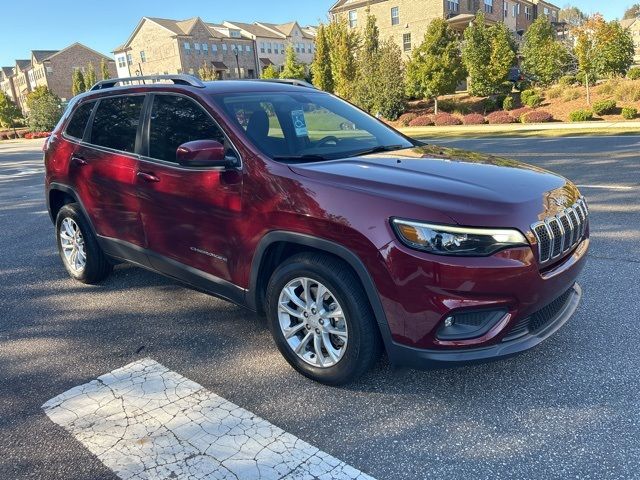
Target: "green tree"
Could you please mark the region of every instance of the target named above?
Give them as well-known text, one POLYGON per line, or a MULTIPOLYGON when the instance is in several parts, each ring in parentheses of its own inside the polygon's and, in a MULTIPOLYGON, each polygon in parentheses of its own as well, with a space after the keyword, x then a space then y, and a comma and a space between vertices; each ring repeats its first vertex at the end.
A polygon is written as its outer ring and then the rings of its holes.
POLYGON ((591 81, 595 78, 597 71, 597 48, 595 38, 595 29, 596 27, 594 19, 589 19, 582 25, 573 30, 573 35, 575 39, 575 45, 574 50, 578 66, 578 71, 584 78, 584 82, 586 89, 587 104, 591 105, 590 87, 591 81))
POLYGON ((560 21, 566 22, 570 27, 577 27, 583 24, 587 20, 588 16, 579 8, 575 6, 567 5, 559 11, 558 17, 560 21))
POLYGON ((377 74, 378 80, 376 90, 374 107, 375 111, 387 119, 394 120, 405 110, 405 79, 404 64, 400 48, 393 40, 389 39, 381 44, 379 48, 378 70, 377 74))
POLYGON ((286 79, 299 79, 303 80, 306 79, 306 73, 305 66, 298 61, 293 45, 289 44, 286 49, 285 58, 285 62, 281 73, 279 78, 286 79))
POLYGON ((628 29, 624 29, 617 20, 606 22, 603 20, 598 22, 598 26, 595 32, 595 39, 597 54, 597 67, 598 73, 602 76, 625 76, 633 62, 635 50, 633 38, 628 29))
POLYGON ((84 76, 81 70, 78 68, 74 70, 72 78, 72 92, 73 96, 75 96, 86 91, 86 86, 84 76))
POLYGON ((435 19, 429 25, 421 45, 413 51, 411 59, 407 67, 407 93, 410 97, 419 98, 433 98, 435 106, 435 113, 438 114, 438 97, 446 94, 455 93, 456 86, 464 79, 466 73, 461 59, 459 42, 457 36, 446 21, 442 19, 435 19))
POLYGON ((313 84, 320 89, 332 93, 334 89, 333 76, 331 66, 331 62, 330 45, 327 32, 325 26, 321 24, 318 28, 315 45, 315 54, 311 69, 313 76, 313 84))
POLYGON ((22 114, 19 108, 4 92, 0 92, 0 125, 5 128, 12 128, 16 134, 16 129, 17 121, 22 118, 22 114))
POLYGON ((202 81, 211 81, 216 80, 217 77, 216 72, 211 65, 203 61, 202 65, 198 70, 198 75, 202 81))
POLYGON ((640 3, 636 3, 631 6, 626 10, 624 14, 623 19, 631 19, 640 17, 640 3))
POLYGON ((541 16, 534 21, 525 34, 521 50, 522 58, 522 66, 525 71, 535 77, 540 84, 546 86, 556 81, 565 73, 570 62, 570 56, 566 47, 556 39, 555 29, 546 16, 541 16))
POLYGON ((341 19, 336 21, 331 22, 327 28, 329 34, 332 72, 334 83, 334 93, 339 96, 347 100, 353 100, 355 96, 356 91, 357 63, 355 57, 355 53, 358 49, 359 39, 355 30, 348 27, 345 19, 341 19))
POLYGON ((280 75, 274 65, 268 65, 263 71, 261 75, 262 80, 263 79, 276 79, 280 78, 280 75))
POLYGON ((44 132, 52 131, 55 126, 61 117, 63 112, 60 98, 45 87, 39 87, 27 95, 27 104, 29 108, 28 122, 29 130, 33 132, 45 131, 44 132))
POLYGON ((485 22, 485 15, 480 11, 470 26, 465 30, 462 57, 469 76, 469 90, 471 94, 478 96, 489 96, 499 92, 502 84, 507 80, 509 71, 515 59, 515 51, 514 42, 508 29, 502 22, 489 27, 485 22))
POLYGON ((370 14, 369 10, 367 10, 367 16, 362 38, 363 42, 358 52, 357 59, 357 73, 355 97, 354 102, 363 109, 373 113, 376 107, 378 92, 380 90, 379 63, 379 53, 380 44, 379 31, 376 21, 376 17, 370 14))
POLYGON ((100 67, 102 80, 105 80, 110 79, 110 75, 108 65, 105 59, 103 58, 102 58, 100 63, 100 67))
POLYGON ((95 69, 93 65, 93 63, 89 62, 87 66, 85 77, 84 82, 85 80, 85 86, 86 90, 88 90, 92 88, 95 84, 97 82, 97 78, 95 69))

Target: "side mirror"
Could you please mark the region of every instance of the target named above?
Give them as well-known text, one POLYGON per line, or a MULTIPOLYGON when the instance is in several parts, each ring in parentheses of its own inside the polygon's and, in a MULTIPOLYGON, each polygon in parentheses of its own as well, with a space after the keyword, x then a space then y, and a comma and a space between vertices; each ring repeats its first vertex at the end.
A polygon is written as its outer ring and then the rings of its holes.
POLYGON ((224 145, 218 141, 212 140, 198 140, 181 144, 176 151, 176 157, 177 161, 180 165, 192 167, 233 167, 236 163, 236 159, 227 157, 224 145))

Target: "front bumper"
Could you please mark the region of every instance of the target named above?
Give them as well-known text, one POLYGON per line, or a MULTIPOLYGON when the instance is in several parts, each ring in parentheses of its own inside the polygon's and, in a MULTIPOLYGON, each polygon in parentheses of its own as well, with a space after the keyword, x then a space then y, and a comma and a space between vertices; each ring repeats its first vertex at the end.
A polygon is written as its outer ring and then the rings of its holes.
POLYGON ((469 363, 474 363, 509 357, 530 349, 534 347, 553 334, 564 325, 575 312, 582 296, 582 290, 576 282, 566 293, 566 299, 558 311, 542 326, 534 332, 526 333, 511 340, 505 339, 499 343, 480 348, 447 350, 441 350, 419 349, 395 343, 386 346, 390 361, 394 364, 414 368, 434 368, 452 366, 469 363))

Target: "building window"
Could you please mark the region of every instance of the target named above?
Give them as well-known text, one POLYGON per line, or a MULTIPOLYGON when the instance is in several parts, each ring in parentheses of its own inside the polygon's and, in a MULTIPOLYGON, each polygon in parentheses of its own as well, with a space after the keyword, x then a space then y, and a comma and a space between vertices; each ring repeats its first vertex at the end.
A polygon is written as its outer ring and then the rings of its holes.
POLYGON ((399 7, 394 7, 392 8, 391 9, 391 25, 399 25, 400 21, 399 14, 399 7))
POLYGON ((493 0, 484 0, 484 9, 485 13, 493 13, 493 0))
POLYGON ((190 54, 191 52, 191 47, 189 42, 184 42, 184 49, 186 54, 190 54))
POLYGON ((285 46, 284 44, 280 44, 280 53, 283 54, 285 53, 285 46))
POLYGON ((312 53, 313 51, 313 44, 308 44, 308 48, 307 53, 312 53))
POLYGON ((52 73, 53 71, 52 67, 51 66, 47 66, 46 69, 47 73, 52 73))
POLYGON ((241 38, 241 32, 237 30, 231 30, 230 32, 230 36, 234 38, 241 38))
POLYGON ((508 18, 509 13, 508 2, 504 1, 504 12, 503 14, 504 18, 508 18))
POLYGON ((530 7, 525 5, 525 17, 527 20, 531 20, 532 18, 531 9, 530 7))
POLYGON ((447 3, 447 7, 449 11, 454 12, 458 12, 459 10, 459 0, 448 0, 447 3))
POLYGON ((194 43, 194 48, 196 52, 196 54, 200 54, 201 52, 200 48, 200 44, 198 43, 194 43))
POLYGON ((133 54, 129 53, 127 55, 127 59, 128 65, 132 65, 133 64, 132 55, 133 54))
POLYGON ((271 42, 267 42, 267 53, 271 54, 272 52, 272 44, 271 42))
POLYGON ((225 42, 224 44, 223 42, 222 47, 223 52, 226 52, 228 47, 227 48, 227 44, 225 42))
POLYGON ((208 54, 208 44, 204 43, 203 45, 202 43, 202 49, 204 54, 208 54))
POLYGON ((266 49, 266 44, 265 42, 261 42, 260 47, 260 51, 261 53, 265 53, 266 49))
POLYGON ((118 57, 118 67, 120 68, 124 68, 126 65, 126 59, 124 55, 118 57))
POLYGON ((211 48, 212 52, 217 52, 218 50, 218 46, 215 44, 211 44, 211 48))
POLYGON ((356 10, 352 10, 348 12, 348 16, 349 24, 350 28, 355 28, 357 25, 357 12, 356 10))
POLYGON ((405 33, 407 34, 403 34, 403 48, 405 52, 407 52, 411 50, 411 34, 409 33, 405 33))
POLYGON ((252 50, 250 45, 245 45, 245 48, 246 52, 250 53, 252 50))
POLYGON ((543 9, 544 15, 549 16, 549 9, 548 7, 544 7, 543 9))
POLYGON ((515 3, 513 6, 513 16, 516 17, 520 14, 520 5, 519 3, 515 3))
POLYGON ((141 51, 140 54, 140 58, 142 63, 145 63, 146 61, 146 56, 144 51, 141 51))

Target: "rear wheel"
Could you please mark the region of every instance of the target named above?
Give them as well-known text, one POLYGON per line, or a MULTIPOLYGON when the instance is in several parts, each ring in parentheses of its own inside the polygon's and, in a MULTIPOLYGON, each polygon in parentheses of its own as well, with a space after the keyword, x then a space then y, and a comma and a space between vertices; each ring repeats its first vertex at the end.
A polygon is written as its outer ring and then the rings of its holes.
POLYGON ((65 268, 71 277, 83 283, 91 284, 98 283, 109 275, 113 267, 102 251, 87 221, 76 202, 62 207, 57 215, 56 224, 56 234, 59 253, 65 268))
POLYGON ((291 257, 273 273, 267 288, 267 315, 271 331, 277 346, 287 361, 303 375, 323 383, 337 385, 352 381, 368 370, 380 356, 381 343, 371 308, 359 281, 347 265, 335 258, 328 255, 313 253, 303 253, 291 257))

